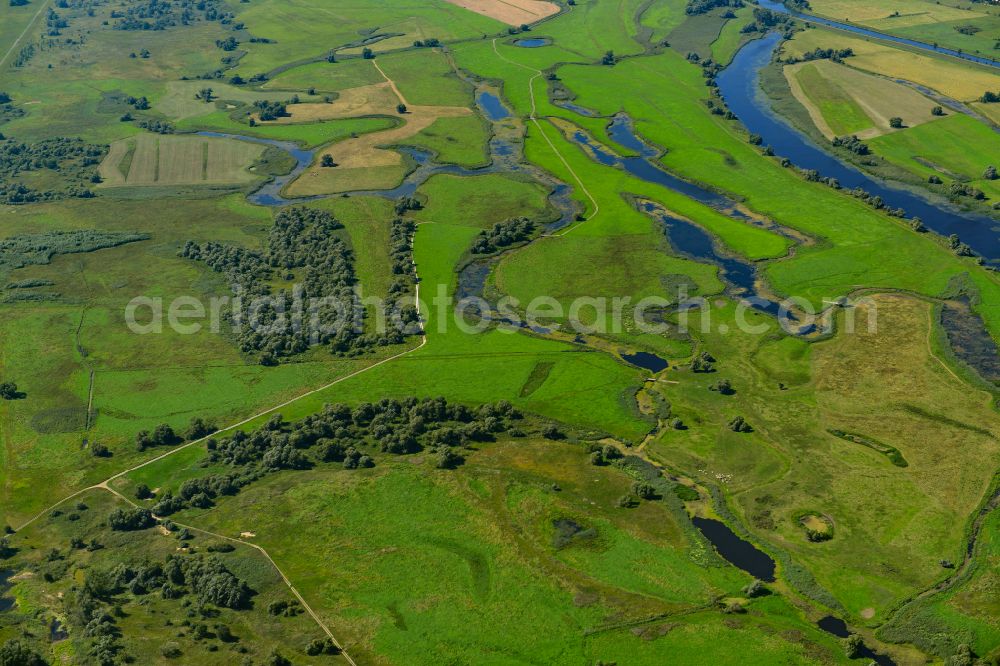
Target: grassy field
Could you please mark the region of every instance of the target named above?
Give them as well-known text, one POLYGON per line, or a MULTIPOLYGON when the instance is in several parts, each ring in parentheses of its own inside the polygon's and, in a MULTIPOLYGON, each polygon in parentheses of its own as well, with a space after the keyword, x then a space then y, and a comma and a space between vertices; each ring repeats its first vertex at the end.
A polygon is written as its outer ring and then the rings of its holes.
POLYGON ((441 0, 430 4, 408 0, 404 2, 389 2, 385 0, 372 0, 361 6, 356 5, 333 8, 311 0, 267 0, 261 3, 240 8, 236 16, 254 31, 271 39, 274 43, 250 45, 249 52, 240 62, 237 71, 247 77, 304 59, 320 58, 331 49, 345 46, 363 39, 374 26, 377 34, 391 34, 405 31, 408 45, 418 39, 433 37, 444 40, 474 37, 506 29, 502 23, 467 11, 441 0))
POLYGON ((875 139, 871 144, 876 153, 924 177, 934 174, 944 177, 958 179, 984 191, 992 199, 1000 198, 1000 182, 993 180, 984 180, 983 171, 996 160, 1000 150, 1000 136, 989 127, 965 115, 957 114, 931 123, 875 139))
POLYGON ((741 31, 752 16, 752 8, 744 7, 735 11, 736 18, 726 22, 716 39, 711 44, 712 51, 711 55, 714 60, 723 64, 728 63, 743 44, 747 41, 748 37, 741 31))
POLYGON ((104 187, 129 186, 215 184, 237 185, 252 182, 257 177, 248 169, 264 152, 265 146, 244 141, 194 136, 161 136, 153 134, 140 134, 133 138, 122 140, 114 145, 100 168, 104 187))
POLYGON ((841 32, 821 29, 810 29, 796 34, 794 38, 784 45, 785 54, 796 56, 818 48, 851 48, 856 55, 846 60, 849 66, 892 78, 902 79, 928 87, 954 99, 966 102, 978 99, 985 91, 1000 88, 1000 76, 993 70, 946 58, 927 55, 892 46, 885 43, 851 36, 841 32))
POLYGON ((838 20, 845 20, 880 31, 961 51, 995 57, 994 45, 1000 30, 1000 12, 988 4, 974 4, 955 1, 945 2, 932 2, 928 0, 895 0, 872 2, 865 0, 817 0, 812 6, 812 11, 817 14, 838 20), (967 34, 958 30, 969 26, 973 27, 973 34, 967 34))
MULTIPOLYGON (((629 478, 618 471, 590 468, 578 447, 541 442, 503 442, 483 448, 459 472, 427 472, 419 459, 411 463, 386 460, 370 472, 326 471, 277 476, 216 510, 191 519, 227 534, 252 528, 256 541, 280 558, 325 619, 346 637, 348 648, 356 656, 379 655, 399 664, 415 661, 432 646, 440 658, 464 661, 492 654, 497 661, 542 658, 548 663, 578 663, 583 659, 607 659, 637 649, 653 654, 695 655, 702 644, 694 634, 683 630, 644 640, 622 629, 587 637, 585 631, 614 617, 627 627, 630 619, 698 603, 739 586, 742 577, 729 568, 700 568, 682 553, 689 546, 675 516, 660 502, 647 503, 630 513, 614 508, 614 498, 629 486, 629 478), (552 520, 580 516, 579 503, 593 504, 585 518, 598 534, 593 543, 556 549, 552 544, 552 520), (246 517, 261 505, 284 514, 283 527, 248 524, 246 517), (282 536, 293 531, 319 548, 308 557, 282 536), (413 576, 411 572, 430 567, 439 572, 432 580, 413 576), (336 516, 330 523, 312 520, 316 514, 336 516), (631 580, 621 578, 622 567, 637 572, 631 580), (371 522, 371 515, 398 516, 384 521, 371 522), (423 527, 418 532, 405 527, 415 521, 423 527), (394 509, 402 505, 411 507, 405 516, 394 509), (548 489, 554 483, 562 489, 557 494, 548 489)), ((793 610, 783 622, 805 632, 825 658, 837 659, 832 643, 796 619, 793 610)), ((803 655, 796 643, 778 637, 760 646, 761 656, 803 655)), ((743 633, 747 640, 760 640, 769 632, 770 620, 715 631, 743 633)), ((718 614, 710 613, 694 621, 694 625, 719 626, 718 614)))
MULTIPOLYGON (((48 518, 35 529, 17 537, 17 546, 26 555, 18 562, 39 573, 20 578, 13 593, 23 614, 22 626, 29 631, 48 631, 48 625, 56 618, 67 629, 76 608, 52 603, 53 593, 70 598, 81 583, 95 579, 124 561, 135 567, 150 561, 163 563, 168 556, 194 557, 194 552, 218 558, 254 591, 250 608, 216 610, 208 625, 226 624, 236 640, 222 641, 213 630, 205 638, 186 628, 191 626, 183 599, 165 599, 154 593, 133 594, 126 589, 115 595, 115 601, 124 611, 117 621, 125 653, 140 661, 156 662, 163 648, 172 643, 186 664, 214 664, 225 658, 238 660, 241 650, 262 660, 277 650, 295 658, 297 663, 340 663, 340 657, 309 657, 304 650, 309 641, 324 636, 320 627, 305 613, 288 617, 271 615, 266 610, 272 602, 286 602, 294 597, 276 572, 260 553, 242 545, 230 552, 213 555, 207 549, 224 544, 225 540, 198 534, 186 543, 158 529, 131 533, 115 532, 107 528, 106 517, 114 509, 128 505, 104 491, 91 491, 81 496, 79 504, 63 515, 48 518), (67 547, 71 538, 102 544, 99 550, 74 550, 67 547), (62 552, 60 559, 46 560, 42 553, 62 552), (31 618, 28 608, 38 613, 31 618)), ((54 658, 61 661, 81 663, 88 659, 89 644, 82 632, 73 632, 52 646, 54 658)), ((3 630, 0 638, 18 635, 3 630)))
POLYGON ((794 94, 808 110, 819 128, 829 138, 854 134, 864 139, 891 132, 890 117, 900 117, 906 127, 913 127, 934 119, 931 111, 938 104, 913 89, 827 60, 785 67, 785 73, 794 94))
MULTIPOLYGON (((683 0, 581 0, 528 34, 552 40, 544 48, 519 48, 504 24, 447 2, 259 0, 231 6, 233 22, 198 21, 161 30, 113 30, 112 6, 59 8, 70 23, 24 67, 1 71, 0 84, 27 113, 2 126, 5 134, 23 142, 64 135, 110 144, 96 197, 0 207, 2 238, 87 229, 147 234, 148 239, 94 252, 60 255, 0 274, 0 381, 16 381, 24 399, 0 400, 0 524, 38 520, 12 537, 15 584, 16 612, 0 614, 0 640, 23 635, 53 663, 85 662, 94 644, 74 610, 75 591, 100 569, 184 552, 176 538, 155 530, 124 534, 105 527, 115 498, 99 488, 42 515, 54 501, 113 476, 111 489, 133 498, 136 484, 178 493, 186 480, 242 470, 205 459, 213 445, 201 442, 132 470, 171 449, 136 450, 135 432, 165 423, 180 431, 196 416, 246 433, 279 413, 289 422, 334 404, 436 396, 474 408, 505 399, 526 415, 523 431, 460 447, 463 465, 439 470, 433 449, 400 456, 366 444, 375 466, 356 470, 317 459, 297 470, 258 467, 275 452, 253 454, 261 475, 208 509, 187 508, 172 518, 222 536, 195 535, 196 553, 225 536, 263 547, 288 580, 246 545, 219 556, 258 592, 249 610, 220 612, 128 590, 116 593, 123 646, 140 663, 168 663, 163 644, 175 641, 185 664, 241 660, 231 644, 192 635, 191 624, 225 622, 256 664, 277 648, 295 663, 314 663, 303 649, 322 629, 309 615, 275 616, 264 609, 298 590, 359 663, 731 663, 848 664, 842 644, 814 622, 832 613, 902 665, 946 658, 962 639, 984 658, 1000 649, 995 609, 997 516, 988 517, 969 567, 944 568, 942 559, 962 565, 972 519, 994 479, 1000 423, 992 394, 952 364, 938 328, 937 299, 963 285, 989 333, 1000 341, 1000 280, 938 239, 765 157, 736 122, 709 111, 710 89, 688 50, 726 62, 742 42, 753 7, 689 18, 683 0), (224 275, 177 254, 189 239, 263 250, 276 213, 231 190, 252 183, 260 145, 193 135, 198 129, 232 132, 317 146, 316 162, 287 192, 324 195, 306 205, 333 213, 352 252, 358 297, 389 295, 411 248, 391 235, 397 215, 417 223, 412 245, 425 333, 352 359, 315 348, 271 368, 241 354, 231 327, 138 336, 126 327, 125 306, 136 296, 209 299, 232 293, 224 275), (516 311, 534 299, 673 297, 681 286, 706 299, 688 314, 666 310, 667 333, 642 332, 627 313, 619 328, 577 339, 571 330, 531 332, 496 323, 477 332, 450 300, 481 233, 521 215, 543 225, 558 216, 549 200, 554 180, 565 184, 583 214, 573 225, 502 253, 486 281, 485 295, 517 299, 516 311), (868 302, 834 310, 835 331, 814 340, 788 336, 773 317, 737 305, 716 265, 690 259, 635 202, 649 200, 709 233, 718 252, 755 262, 761 291, 819 307, 861 291, 868 302), (394 147, 421 146, 443 163, 484 166, 492 128, 473 109, 473 88, 464 78, 499 92, 513 116, 492 127, 526 162, 508 173, 436 176, 417 186, 415 210, 383 197, 341 193, 396 186, 412 166, 394 147), (669 172, 729 197, 748 218, 734 217, 597 161, 573 136, 629 155, 608 136, 609 117, 624 111, 669 172), (748 599, 749 575, 720 558, 689 518, 719 518, 778 562, 770 593, 748 599), (250 121, 254 101, 287 99, 302 100, 280 121, 250 121), (656 353, 670 365, 655 376, 621 359, 636 349, 656 353), (593 464, 592 443, 635 454, 628 464, 593 464), (552 103, 546 92, 560 90, 598 115, 583 117, 552 103), (830 540, 811 541, 804 515, 832 528, 830 540), (52 616, 70 628, 68 641, 47 640, 52 616), (70 537, 104 542, 104 550, 68 549, 70 537), (174 134, 143 133, 142 122, 171 122, 174 134), (447 50, 411 47, 418 38, 448 41, 447 50), (957 573, 943 593, 908 600, 957 573), (712 358, 710 372, 694 372, 694 356, 712 358), (203 86, 214 88, 211 104, 194 99, 203 86), (240 43, 234 52, 215 45, 231 35, 240 43), (148 97, 151 109, 137 109, 128 97, 148 97)), ((870 132, 873 151, 914 174, 945 173, 1000 196, 980 175, 998 152, 993 130, 959 113, 932 120, 928 98, 876 75, 908 79, 967 102, 1000 85, 993 72, 812 28, 787 43, 786 55, 821 47, 855 48, 846 66, 824 61, 788 69, 804 100, 834 134, 870 132), (895 114, 909 127, 877 137, 895 114)), ((885 4, 814 0, 817 13, 866 9, 854 20, 928 34, 970 22, 990 33, 992 7, 967 10, 915 0, 885 4)), ((9 41, 29 14, 3 7, 0 39, 9 41)), ((612 318, 585 312, 590 324, 612 318)))

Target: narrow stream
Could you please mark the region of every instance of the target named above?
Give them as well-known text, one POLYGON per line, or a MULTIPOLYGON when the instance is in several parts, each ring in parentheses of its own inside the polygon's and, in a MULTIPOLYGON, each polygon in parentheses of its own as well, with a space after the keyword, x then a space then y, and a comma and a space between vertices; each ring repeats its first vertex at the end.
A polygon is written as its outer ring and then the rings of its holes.
MULTIPOLYGON (((472 169, 456 165, 436 163, 431 152, 408 146, 392 147, 409 159, 415 168, 406 176, 401 184, 391 189, 354 191, 346 194, 353 196, 377 196, 393 199, 413 196, 417 189, 434 175, 442 174, 469 177, 493 173, 524 173, 550 188, 549 202, 559 214, 559 218, 546 225, 547 231, 554 231, 569 225, 574 221, 579 210, 578 204, 572 199, 570 188, 532 165, 520 162, 520 151, 510 142, 494 137, 489 143, 490 163, 485 167, 472 169)), ((282 189, 306 170, 313 162, 317 150, 300 148, 296 143, 246 135, 206 131, 200 131, 197 135, 220 138, 227 138, 270 146, 283 150, 296 159, 295 167, 287 174, 275 177, 247 196, 249 202, 263 206, 284 206, 337 196, 342 194, 321 195, 289 199, 280 193, 282 189)), ((512 116, 511 112, 495 94, 485 90, 478 90, 475 96, 477 106, 484 117, 494 123, 512 116)))
POLYGON ((774 51, 783 38, 775 32, 763 38, 750 42, 739 51, 729 66, 720 73, 716 79, 725 102, 751 133, 761 135, 764 144, 773 148, 776 154, 789 159, 800 168, 817 170, 822 176, 836 178, 845 189, 859 187, 881 197, 888 207, 901 208, 910 216, 920 217, 927 227, 944 236, 956 234, 974 250, 992 264, 1000 266, 1000 222, 982 214, 967 213, 943 204, 939 206, 917 194, 875 179, 847 164, 799 132, 773 111, 759 84, 760 70, 769 65, 774 51))
MULTIPOLYGON (((721 252, 712 236, 695 224, 677 217, 661 206, 650 201, 642 201, 639 205, 641 211, 660 221, 671 245, 678 253, 699 262, 717 266, 730 295, 744 300, 753 308, 791 324, 796 318, 776 302, 762 296, 759 292, 757 282, 757 268, 752 262, 721 252)), ((659 185, 697 201, 742 222, 754 223, 753 218, 741 211, 732 199, 679 178, 666 171, 653 161, 661 152, 647 144, 636 135, 627 116, 619 113, 608 127, 608 134, 616 143, 638 154, 638 157, 621 157, 611 152, 581 130, 574 132, 572 139, 586 148, 591 157, 601 164, 609 167, 620 168, 646 182, 659 185)), ((811 333, 812 328, 798 330, 799 334, 811 333)))

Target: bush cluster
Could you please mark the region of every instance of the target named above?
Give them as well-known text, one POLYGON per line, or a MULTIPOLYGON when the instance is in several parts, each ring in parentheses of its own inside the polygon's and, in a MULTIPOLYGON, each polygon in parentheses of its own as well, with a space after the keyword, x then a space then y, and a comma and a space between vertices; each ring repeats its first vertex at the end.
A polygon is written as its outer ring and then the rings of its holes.
POLYGON ((473 254, 490 254, 530 239, 536 227, 533 221, 524 217, 518 217, 499 223, 494 224, 492 228, 480 232, 473 243, 472 250, 473 254))

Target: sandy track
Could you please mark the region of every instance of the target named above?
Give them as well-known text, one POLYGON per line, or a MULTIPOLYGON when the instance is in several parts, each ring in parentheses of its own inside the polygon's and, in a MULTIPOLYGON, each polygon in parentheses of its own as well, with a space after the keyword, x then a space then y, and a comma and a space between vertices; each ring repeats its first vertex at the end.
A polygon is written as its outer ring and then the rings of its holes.
POLYGON ((540 0, 445 0, 453 4, 474 12, 500 21, 512 26, 517 26, 534 23, 560 12, 557 4, 540 0))

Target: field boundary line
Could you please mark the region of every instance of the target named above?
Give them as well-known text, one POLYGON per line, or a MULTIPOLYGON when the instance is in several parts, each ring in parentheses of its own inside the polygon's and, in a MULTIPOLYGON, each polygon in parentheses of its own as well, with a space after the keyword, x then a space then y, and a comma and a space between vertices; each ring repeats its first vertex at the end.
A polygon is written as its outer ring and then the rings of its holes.
POLYGON ((31 19, 20 35, 16 38, 11 46, 0 61, 0 68, 5 65, 7 60, 24 37, 32 28, 43 12, 49 7, 49 3, 45 2, 39 9, 31 19))
MULTIPOLYGON (((176 447, 162 454, 113 475, 101 482, 78 490, 54 503, 33 516, 14 531, 18 532, 31 525, 41 517, 67 501, 72 499, 89 490, 100 489, 112 490, 109 484, 135 471, 167 458, 218 435, 238 428, 254 420, 315 394, 326 390, 333 386, 417 351, 427 344, 426 331, 421 321, 421 341, 417 346, 403 351, 341 377, 324 385, 301 394, 288 400, 200 438, 176 447)), ((419 276, 415 276, 414 291, 414 300, 419 312, 419 303, 420 283, 419 276)))
POLYGON ((584 194, 589 198, 594 208, 593 212, 584 220, 559 233, 549 234, 550 237, 561 237, 594 218, 600 211, 599 203, 587 188, 580 177, 546 134, 537 117, 537 107, 534 89, 534 81, 542 76, 543 72, 534 68, 508 59, 501 54, 497 47, 497 38, 493 38, 492 47, 499 60, 509 63, 535 73, 528 81, 529 96, 531 107, 529 118, 554 153, 560 160, 579 185, 584 194))

